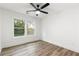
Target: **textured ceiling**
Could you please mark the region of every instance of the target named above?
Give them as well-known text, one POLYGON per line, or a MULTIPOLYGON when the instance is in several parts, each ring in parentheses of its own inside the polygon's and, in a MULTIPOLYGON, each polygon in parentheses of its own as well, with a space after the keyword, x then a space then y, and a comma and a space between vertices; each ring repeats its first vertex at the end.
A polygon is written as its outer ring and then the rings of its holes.
MULTIPOLYGON (((28 3, 0 3, 0 8, 8 9, 14 11, 25 14, 31 16, 35 17, 44 18, 48 16, 50 16, 48 15, 52 13, 53 14, 60 13, 62 11, 66 10, 68 8, 72 8, 72 7, 76 8, 75 5, 78 6, 79 6, 79 4, 75 3, 50 3, 50 5, 42 10, 49 12, 47 13, 49 14, 46 14, 40 13, 39 16, 36 16, 34 12, 30 12, 29 14, 26 14, 26 11, 30 10, 34 10, 34 8, 28 3)), ((40 3, 39 2, 40 6, 41 6, 45 3, 40 3)), ((39 3, 37 3, 34 3, 35 5, 39 3)))

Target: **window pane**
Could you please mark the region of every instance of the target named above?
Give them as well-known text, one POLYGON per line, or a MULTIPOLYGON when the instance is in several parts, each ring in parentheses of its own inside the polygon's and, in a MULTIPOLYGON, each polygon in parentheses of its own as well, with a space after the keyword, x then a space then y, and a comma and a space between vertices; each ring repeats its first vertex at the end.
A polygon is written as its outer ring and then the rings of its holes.
POLYGON ((24 29, 25 31, 24 26, 25 25, 23 20, 15 19, 14 20, 14 36, 23 36, 24 34, 24 29))
POLYGON ((34 26, 30 21, 27 25, 27 35, 34 35, 34 26))

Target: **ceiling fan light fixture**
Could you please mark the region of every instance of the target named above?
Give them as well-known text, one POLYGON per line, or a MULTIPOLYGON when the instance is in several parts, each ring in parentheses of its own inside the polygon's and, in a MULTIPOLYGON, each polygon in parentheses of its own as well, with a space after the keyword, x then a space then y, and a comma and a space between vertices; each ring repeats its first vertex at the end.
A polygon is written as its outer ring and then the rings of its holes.
POLYGON ((40 11, 36 11, 36 14, 40 14, 40 11))

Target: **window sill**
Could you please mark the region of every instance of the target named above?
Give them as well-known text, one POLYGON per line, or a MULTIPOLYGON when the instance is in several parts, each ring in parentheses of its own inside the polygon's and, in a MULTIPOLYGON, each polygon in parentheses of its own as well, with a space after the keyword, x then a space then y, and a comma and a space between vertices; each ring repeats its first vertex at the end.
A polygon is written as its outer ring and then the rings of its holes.
POLYGON ((27 36, 25 36, 15 36, 12 38, 23 38, 27 36))

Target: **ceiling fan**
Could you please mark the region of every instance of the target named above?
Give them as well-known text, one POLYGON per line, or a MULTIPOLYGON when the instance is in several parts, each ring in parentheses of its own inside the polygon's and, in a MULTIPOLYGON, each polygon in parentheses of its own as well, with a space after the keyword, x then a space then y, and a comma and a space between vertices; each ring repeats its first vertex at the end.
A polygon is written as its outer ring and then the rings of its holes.
POLYGON ((41 10, 43 9, 49 5, 49 3, 47 3, 42 6, 41 7, 38 3, 36 6, 32 3, 29 4, 35 8, 35 10, 32 10, 26 11, 27 13, 30 12, 36 12, 36 16, 39 16, 37 15, 41 12, 45 14, 48 14, 48 12, 44 11, 41 10))

